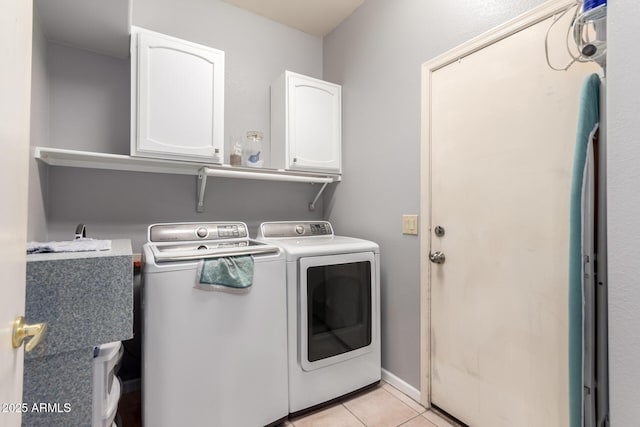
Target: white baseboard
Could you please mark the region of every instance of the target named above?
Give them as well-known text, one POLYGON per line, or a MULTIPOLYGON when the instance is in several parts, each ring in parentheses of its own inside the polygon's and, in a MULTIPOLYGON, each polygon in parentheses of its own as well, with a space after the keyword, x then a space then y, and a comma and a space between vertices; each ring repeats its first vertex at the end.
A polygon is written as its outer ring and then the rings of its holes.
POLYGON ((412 399, 419 403, 421 399, 421 394, 419 390, 409 384, 392 373, 382 368, 381 372, 382 380, 383 380, 397 389, 412 399))

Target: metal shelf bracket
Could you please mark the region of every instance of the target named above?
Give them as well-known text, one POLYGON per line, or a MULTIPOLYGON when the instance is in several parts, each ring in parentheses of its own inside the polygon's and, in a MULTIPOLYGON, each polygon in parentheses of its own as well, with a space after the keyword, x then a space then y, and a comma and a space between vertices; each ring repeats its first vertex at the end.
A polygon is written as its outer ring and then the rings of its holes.
POLYGON ((312 202, 309 203, 308 208, 311 212, 315 210, 317 202, 323 193, 329 183, 341 178, 321 177, 293 176, 288 177, 267 172, 250 172, 250 173, 239 171, 221 171, 204 166, 199 169, 197 175, 196 184, 197 200, 196 211, 200 213, 204 212, 205 202, 205 194, 208 176, 233 176, 239 178, 250 178, 260 176, 266 179, 281 181, 306 182, 313 184, 323 183, 312 202))
POLYGON ((206 166, 199 169, 196 182, 197 200, 196 212, 200 213, 204 212, 204 198, 208 176, 206 166))
POLYGON ((309 211, 314 211, 315 209, 315 205, 318 200, 327 186, 328 184, 326 181, 322 186, 318 192, 316 196, 311 203, 309 203, 308 207, 309 211))

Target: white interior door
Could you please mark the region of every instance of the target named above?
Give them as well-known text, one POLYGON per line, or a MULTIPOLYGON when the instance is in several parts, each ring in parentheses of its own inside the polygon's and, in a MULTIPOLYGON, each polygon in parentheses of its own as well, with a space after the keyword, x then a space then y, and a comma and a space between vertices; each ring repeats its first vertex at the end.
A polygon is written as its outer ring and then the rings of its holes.
MULTIPOLYGON (((547 66, 544 55, 545 34, 551 23, 550 18, 513 34, 432 72, 430 76, 430 160, 431 252, 442 251, 446 257, 444 264, 431 264, 431 402, 473 427, 556 426, 568 426, 567 293, 570 184, 580 88, 584 77, 599 68, 593 64, 576 64, 566 72, 555 72, 547 66), (433 231, 436 226, 444 227, 445 235, 438 238, 433 231)), ((553 50, 565 49, 560 37, 551 45, 553 50)), ((558 32, 565 36, 566 21, 558 32)))
POLYGON ((25 303, 25 283, 27 219, 27 195, 30 105, 32 26, 32 0, 2 0, 0 8, 0 57, 2 61, 0 69, 0 139, 2 150, 0 158, 0 198, 2 205, 0 212, 0 269, 2 276, 0 287, 0 405, 0 426, 20 426, 22 416, 15 405, 22 401, 23 348, 13 349, 11 342, 12 323, 16 316, 24 315, 25 303))

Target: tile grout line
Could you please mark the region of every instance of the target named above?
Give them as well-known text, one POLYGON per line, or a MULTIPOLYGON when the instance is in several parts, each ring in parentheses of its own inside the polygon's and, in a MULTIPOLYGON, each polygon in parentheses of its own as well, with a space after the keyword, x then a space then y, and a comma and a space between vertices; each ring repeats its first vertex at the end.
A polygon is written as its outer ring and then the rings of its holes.
POLYGON ((341 407, 342 406, 353 416, 364 426, 367 427, 367 424, 362 420, 345 405, 344 404, 342 400, 340 403, 341 407))
MULTIPOLYGON (((397 400, 411 410, 415 412, 416 412, 417 415, 421 415, 421 413, 419 413, 405 402, 403 401, 392 393, 382 387, 380 388, 397 400)), ((426 410, 422 412, 422 413, 426 412, 426 410)), ((400 393, 402 393, 401 390, 400 393)))
MULTIPOLYGON (((431 409, 427 411, 432 413, 441 420, 448 424, 449 427, 463 427, 459 423, 450 417, 438 411, 431 409)), ((428 419, 426 419, 434 424, 436 423, 432 421, 428 419)))
MULTIPOLYGON (((381 385, 378 389, 382 390, 396 400, 405 406, 410 410, 416 413, 416 415, 407 420, 402 423, 395 426, 398 427, 422 415, 416 411, 392 393, 387 390, 381 385)), ((340 404, 359 421, 366 427, 369 427, 360 418, 347 407, 347 406, 343 403, 351 399, 346 399, 348 400, 341 401, 340 404)), ((389 384, 386 381, 385 384, 389 384)))
MULTIPOLYGON (((422 412, 417 411, 397 396, 391 392, 384 388, 384 384, 388 384, 389 386, 393 387, 392 385, 388 383, 383 381, 380 386, 358 396, 352 396, 348 398, 343 399, 333 406, 341 406, 359 422, 365 427, 369 427, 365 422, 352 411, 348 407, 345 403, 351 400, 355 399, 368 393, 374 390, 378 389, 382 390, 394 399, 399 402, 414 413, 415 415, 395 427, 399 427, 421 416, 430 410, 423 408, 422 412)), ((396 390, 400 393, 409 398, 406 394, 399 390, 394 387, 395 391, 396 390)), ((296 427, 295 422, 288 420, 290 424, 294 427, 296 427)), ((327 407, 330 408, 331 406, 327 407)))
MULTIPOLYGON (((404 426, 406 424, 415 419, 422 416, 421 414, 417 414, 415 417, 411 418, 408 420, 397 426, 398 427, 404 426)), ((429 422, 431 422, 427 419, 426 421, 429 422)))
MULTIPOLYGON (((421 403, 417 402, 406 394, 391 384, 387 382, 384 384, 388 385, 406 397, 414 402, 418 405, 422 407, 422 411, 419 415, 430 410, 424 407, 423 407, 421 403)), ((385 391, 386 391, 394 397, 399 400, 404 404, 411 409, 415 411, 410 405, 399 398, 392 393, 385 389, 385 391)))

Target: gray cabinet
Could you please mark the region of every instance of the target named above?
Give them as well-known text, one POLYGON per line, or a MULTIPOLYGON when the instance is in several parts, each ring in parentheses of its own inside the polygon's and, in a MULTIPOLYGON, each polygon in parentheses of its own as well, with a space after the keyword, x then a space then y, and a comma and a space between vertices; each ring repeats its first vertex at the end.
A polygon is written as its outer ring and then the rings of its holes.
POLYGON ((52 405, 40 412, 29 410, 23 414, 23 426, 90 426, 92 418, 93 361, 93 347, 108 342, 125 340, 133 337, 133 263, 130 240, 113 240, 111 251, 27 255, 26 302, 25 316, 28 323, 46 322, 48 326, 47 332, 41 343, 31 352, 25 353, 23 401, 31 409, 33 404, 48 403, 52 405))

